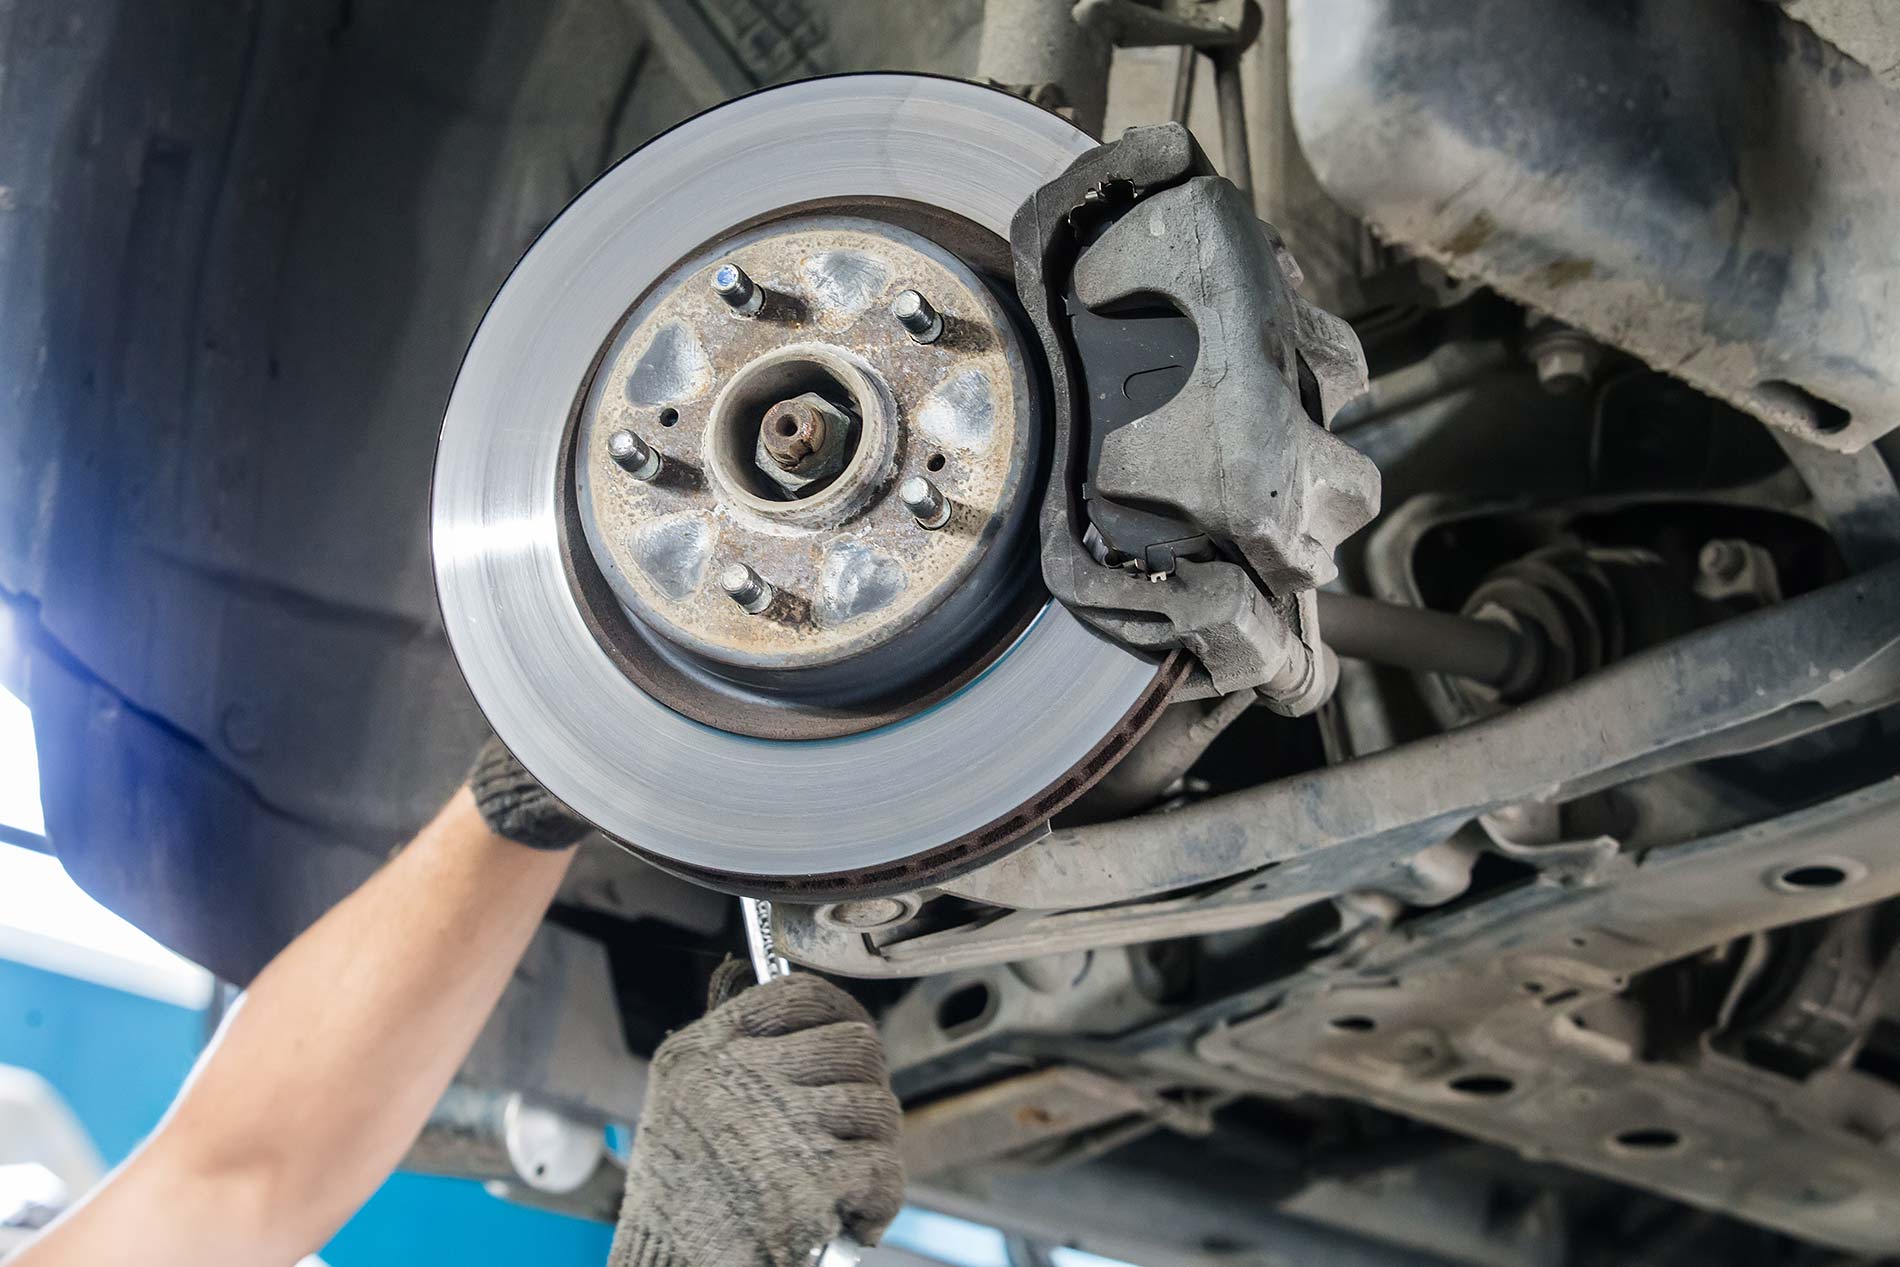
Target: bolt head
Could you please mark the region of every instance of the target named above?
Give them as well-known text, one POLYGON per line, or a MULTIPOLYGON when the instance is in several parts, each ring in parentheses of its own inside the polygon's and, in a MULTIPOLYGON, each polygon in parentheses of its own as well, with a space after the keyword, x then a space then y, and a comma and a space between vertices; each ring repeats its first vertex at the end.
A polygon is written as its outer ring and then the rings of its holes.
POLYGON ((895 898, 871 898, 842 901, 829 908, 827 914, 831 922, 847 928, 868 929, 883 927, 899 922, 908 917, 912 910, 911 905, 895 898))
POLYGON ((1536 354, 1536 369, 1540 385, 1552 395, 1575 395, 1587 389, 1593 376, 1595 357, 1583 346, 1566 343, 1552 345, 1542 349, 1536 354))
POLYGON ((1744 549, 1734 541, 1719 539, 1707 542, 1699 553, 1698 560, 1699 570, 1705 575, 1718 580, 1732 581, 1738 578, 1746 566, 1747 558, 1744 549))

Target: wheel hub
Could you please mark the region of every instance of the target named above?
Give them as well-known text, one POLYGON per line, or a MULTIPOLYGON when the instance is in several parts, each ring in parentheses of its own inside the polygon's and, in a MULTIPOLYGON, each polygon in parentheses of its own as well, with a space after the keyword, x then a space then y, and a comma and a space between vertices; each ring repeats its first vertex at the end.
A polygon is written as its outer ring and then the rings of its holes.
MULTIPOLYGON (((1036 492, 1037 393, 1015 324, 988 285, 949 251, 898 225, 842 216, 798 216, 743 233, 678 266, 637 306, 606 352, 579 419, 575 472, 585 541, 620 605, 696 669, 709 697, 770 693, 775 699, 834 709, 901 696, 980 652, 983 637, 1006 627, 1036 492), (921 343, 892 308, 901 295, 928 295, 937 336, 921 343), (922 481, 948 515, 919 517, 902 500, 907 482, 922 481), (661 461, 629 465, 614 443, 629 432, 661 461), (744 288, 737 308, 719 284, 725 273, 744 288)), ((713 697, 692 709, 707 720, 733 720, 713 697)))

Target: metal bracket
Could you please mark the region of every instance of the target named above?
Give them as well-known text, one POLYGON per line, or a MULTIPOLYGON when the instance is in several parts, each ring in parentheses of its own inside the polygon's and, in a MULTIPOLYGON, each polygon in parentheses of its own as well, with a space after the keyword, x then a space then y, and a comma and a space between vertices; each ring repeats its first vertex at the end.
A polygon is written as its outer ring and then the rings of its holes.
POLYGON ((781 922, 785 954, 829 972, 874 977, 917 976, 1073 949, 1118 945, 1259 925, 1342 892, 1382 890, 1406 861, 1488 811, 1526 801, 1566 799, 1681 765, 1768 746, 1900 702, 1900 564, 1689 636, 1622 662, 1529 704, 1452 732, 1168 813, 1067 830, 946 885, 943 891, 1011 913, 876 946, 820 927, 809 908, 786 907, 781 922), (1189 895, 1138 904, 1130 899, 1193 891, 1189 895))

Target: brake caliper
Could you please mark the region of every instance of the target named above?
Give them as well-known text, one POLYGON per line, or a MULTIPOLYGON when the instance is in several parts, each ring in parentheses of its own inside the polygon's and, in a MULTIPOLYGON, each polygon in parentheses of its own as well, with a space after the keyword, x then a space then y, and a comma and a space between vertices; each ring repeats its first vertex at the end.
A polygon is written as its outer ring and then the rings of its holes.
POLYGON ((1378 511, 1380 480, 1375 464, 1327 430, 1339 409, 1368 386, 1364 354, 1350 325, 1298 296, 1299 269, 1273 229, 1256 218, 1246 195, 1214 172, 1187 129, 1172 124, 1138 129, 1085 155, 1026 202, 1013 218, 1012 243, 1019 295, 1048 355, 1055 406, 1055 458, 1041 516, 1042 569, 1051 592, 1083 620, 1126 645, 1148 651, 1181 647, 1199 660, 1201 694, 1255 689, 1273 707, 1293 715, 1311 712, 1329 695, 1336 674, 1319 640, 1314 589, 1335 577, 1334 550, 1378 511))

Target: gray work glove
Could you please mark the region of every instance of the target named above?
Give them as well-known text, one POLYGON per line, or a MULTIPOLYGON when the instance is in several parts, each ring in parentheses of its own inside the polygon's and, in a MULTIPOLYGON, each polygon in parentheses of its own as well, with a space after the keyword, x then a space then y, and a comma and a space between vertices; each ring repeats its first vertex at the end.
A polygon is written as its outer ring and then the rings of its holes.
POLYGON ((536 849, 559 850, 573 845, 592 829, 590 824, 556 798, 530 774, 496 736, 491 736, 481 749, 467 780, 481 816, 492 831, 508 840, 536 849))
POLYGON ((890 1086, 881 1042, 865 1009, 846 993, 815 975, 795 974, 717 1001, 747 965, 728 963, 715 978, 713 1011, 667 1039, 654 1055, 610 1267, 809 1267, 811 1252, 845 1231, 862 1243, 875 1243, 903 1204, 904 1179, 897 1146, 902 1114, 890 1086))

